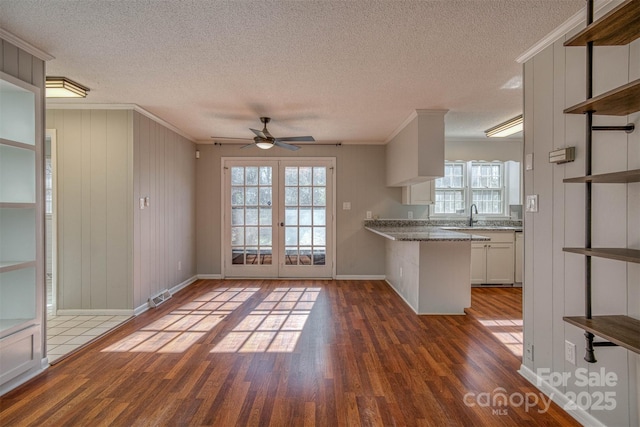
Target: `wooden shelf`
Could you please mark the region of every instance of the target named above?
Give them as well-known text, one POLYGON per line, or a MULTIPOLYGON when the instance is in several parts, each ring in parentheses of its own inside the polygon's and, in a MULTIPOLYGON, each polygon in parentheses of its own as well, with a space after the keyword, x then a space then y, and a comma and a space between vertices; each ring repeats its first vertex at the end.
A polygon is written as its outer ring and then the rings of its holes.
POLYGON ((28 144, 11 140, 3 138, 0 138, 0 144, 14 147, 24 149, 35 151, 36 147, 36 146, 32 144, 28 144))
POLYGON ((564 110, 565 114, 584 114, 588 112, 592 112, 596 115, 626 116, 635 112, 640 111, 640 78, 627 84, 587 100, 564 110))
POLYGON ((21 209, 27 209, 34 208, 36 207, 36 203, 24 203, 4 202, 0 202, 0 208, 21 209))
POLYGON ((596 21, 589 25, 579 33, 564 43, 564 46, 586 46, 587 42, 592 41, 595 46, 606 46, 625 45, 630 43, 640 37, 640 0, 627 0, 596 21))
POLYGON ((584 317, 563 317, 564 321, 569 323, 593 334, 634 352, 640 353, 640 320, 631 317, 620 315, 612 315, 610 316, 594 316, 591 320, 584 317))
POLYGON ((635 170, 632 170, 619 172, 602 174, 579 177, 571 178, 567 178, 562 181, 565 183, 584 183, 588 182, 597 183, 625 183, 640 182, 640 168, 635 170))
POLYGON ((572 253, 581 254, 594 257, 598 257, 629 262, 640 263, 640 250, 624 248, 575 248, 565 247, 562 251, 572 253))

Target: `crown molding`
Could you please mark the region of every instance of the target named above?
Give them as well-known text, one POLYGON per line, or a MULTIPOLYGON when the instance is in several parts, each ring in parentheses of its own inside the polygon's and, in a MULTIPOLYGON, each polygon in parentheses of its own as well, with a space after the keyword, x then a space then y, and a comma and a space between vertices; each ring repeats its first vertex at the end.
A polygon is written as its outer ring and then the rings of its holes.
POLYGON ((194 143, 198 143, 198 141, 173 125, 156 115, 148 111, 136 104, 107 104, 85 103, 80 104, 72 103, 55 103, 47 102, 46 109, 67 109, 90 110, 96 109, 109 110, 131 110, 135 111, 160 124, 176 133, 194 143))
POLYGON ((49 54, 25 41, 21 39, 9 32, 1 28, 0 29, 0 38, 8 42, 38 58, 44 61, 49 61, 55 59, 55 57, 49 54))
MULTIPOLYGON (((579 11, 543 38, 528 49, 514 60, 521 64, 527 61, 564 36, 577 26, 586 21, 586 6, 579 11)), ((596 0, 594 7, 594 14, 613 2, 613 0, 596 0)))

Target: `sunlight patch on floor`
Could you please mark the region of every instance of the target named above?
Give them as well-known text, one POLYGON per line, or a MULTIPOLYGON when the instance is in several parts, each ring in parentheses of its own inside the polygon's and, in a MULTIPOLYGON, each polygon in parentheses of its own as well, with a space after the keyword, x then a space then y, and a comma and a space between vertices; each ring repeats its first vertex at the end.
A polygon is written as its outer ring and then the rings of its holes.
POLYGON ((147 352, 170 353, 183 353, 217 325, 242 304, 257 292, 260 288, 237 288, 221 288, 198 297, 152 323, 101 351, 104 352, 147 352))
POLYGON ((228 334, 212 349, 211 353, 288 352, 293 352, 312 308, 319 295, 320 288, 276 288, 228 334))
POLYGON ((523 319, 490 319, 488 320, 478 320, 482 325, 490 329, 493 335, 510 351, 516 356, 521 357, 523 356, 523 334, 522 330, 523 324, 523 319))

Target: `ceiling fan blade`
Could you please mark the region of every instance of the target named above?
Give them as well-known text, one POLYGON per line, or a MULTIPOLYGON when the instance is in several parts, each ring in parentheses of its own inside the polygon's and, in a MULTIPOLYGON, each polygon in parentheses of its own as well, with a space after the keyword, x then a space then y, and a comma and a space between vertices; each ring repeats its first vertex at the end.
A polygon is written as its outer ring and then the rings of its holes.
POLYGON ((268 139, 268 138, 263 132, 263 131, 250 128, 250 129, 254 134, 263 139, 268 139))
POLYGON ((251 140, 254 138, 246 138, 228 137, 223 137, 211 136, 212 139, 221 140, 251 140))
POLYGON ((250 147, 254 147, 255 145, 255 143, 252 143, 245 145, 239 148, 241 149, 245 149, 250 147))
POLYGON ((274 141, 274 145, 278 146, 279 147, 293 151, 299 150, 301 148, 297 146, 284 143, 277 139, 275 140, 274 141))
POLYGON ((315 142, 315 139, 311 136, 298 136, 296 137, 292 137, 276 138, 277 141, 289 141, 308 142, 315 142))

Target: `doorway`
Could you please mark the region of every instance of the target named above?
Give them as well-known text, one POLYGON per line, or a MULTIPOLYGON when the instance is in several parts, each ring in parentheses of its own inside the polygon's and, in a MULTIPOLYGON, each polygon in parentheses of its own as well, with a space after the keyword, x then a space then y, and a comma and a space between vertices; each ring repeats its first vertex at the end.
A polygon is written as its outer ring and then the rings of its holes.
POLYGON ((335 277, 334 246, 334 184, 335 158, 297 159, 237 159, 223 159, 223 192, 222 214, 223 222, 223 277, 234 277, 291 278, 295 277, 330 278, 335 277))
POLYGON ((57 258, 56 243, 57 239, 56 212, 56 129, 47 129, 45 136, 45 154, 44 158, 45 164, 45 239, 45 254, 46 312, 47 316, 55 315, 57 311, 57 258))

